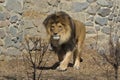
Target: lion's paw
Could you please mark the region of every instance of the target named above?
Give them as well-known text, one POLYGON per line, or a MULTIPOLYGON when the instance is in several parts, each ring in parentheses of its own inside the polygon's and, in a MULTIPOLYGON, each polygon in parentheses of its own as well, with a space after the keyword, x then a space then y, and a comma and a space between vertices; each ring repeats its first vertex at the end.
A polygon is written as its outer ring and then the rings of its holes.
POLYGON ((74 69, 79 70, 80 68, 80 66, 74 65, 73 67, 74 69))
POLYGON ((66 71, 67 69, 68 68, 63 68, 59 66, 56 68, 56 70, 61 71, 66 71))

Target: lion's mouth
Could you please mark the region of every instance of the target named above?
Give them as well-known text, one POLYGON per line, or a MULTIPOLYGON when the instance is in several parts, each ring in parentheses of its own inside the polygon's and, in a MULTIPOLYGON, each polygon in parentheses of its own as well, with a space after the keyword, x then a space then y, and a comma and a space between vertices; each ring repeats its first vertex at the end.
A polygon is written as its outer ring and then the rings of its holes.
POLYGON ((54 35, 52 38, 55 40, 59 40, 60 38, 60 36, 58 35, 54 35))

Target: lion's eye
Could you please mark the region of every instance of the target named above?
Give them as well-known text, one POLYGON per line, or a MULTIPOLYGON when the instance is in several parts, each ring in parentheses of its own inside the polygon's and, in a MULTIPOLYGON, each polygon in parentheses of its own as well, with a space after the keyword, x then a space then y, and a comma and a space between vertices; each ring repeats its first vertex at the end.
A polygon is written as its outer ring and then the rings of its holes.
POLYGON ((62 29, 62 26, 59 26, 59 29, 62 29))
POLYGON ((52 31, 54 28, 54 26, 51 26, 52 31))

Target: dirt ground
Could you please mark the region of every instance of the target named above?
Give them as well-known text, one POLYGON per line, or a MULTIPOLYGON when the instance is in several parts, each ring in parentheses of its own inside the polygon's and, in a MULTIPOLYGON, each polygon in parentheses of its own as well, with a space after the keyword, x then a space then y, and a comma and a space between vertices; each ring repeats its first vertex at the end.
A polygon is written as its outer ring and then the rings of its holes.
MULTIPOLYGON (((41 73, 40 78, 40 80, 114 80, 114 71, 111 65, 104 60, 95 50, 87 48, 85 48, 83 52, 83 62, 81 62, 81 65, 80 70, 77 70, 73 69, 73 67, 72 60, 71 60, 69 65, 67 71, 63 71, 63 72, 55 70, 56 66, 56 64, 54 63, 58 62, 56 54, 52 53, 46 53, 46 54, 43 59, 42 64, 46 64, 45 65, 38 68, 37 67, 38 76, 40 72, 41 73)), ((33 68, 29 65, 27 65, 27 61, 24 60, 22 56, 6 56, 1 55, 3 59, 0 60, 0 80, 31 80, 32 76, 33 68)))

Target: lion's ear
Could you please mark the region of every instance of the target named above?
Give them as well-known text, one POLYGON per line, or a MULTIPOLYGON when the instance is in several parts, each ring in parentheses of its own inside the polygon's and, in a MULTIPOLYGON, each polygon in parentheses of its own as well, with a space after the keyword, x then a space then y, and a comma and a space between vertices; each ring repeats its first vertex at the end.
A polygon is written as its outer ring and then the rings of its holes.
POLYGON ((46 27, 51 17, 50 15, 43 21, 43 25, 46 27))

